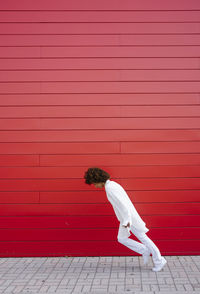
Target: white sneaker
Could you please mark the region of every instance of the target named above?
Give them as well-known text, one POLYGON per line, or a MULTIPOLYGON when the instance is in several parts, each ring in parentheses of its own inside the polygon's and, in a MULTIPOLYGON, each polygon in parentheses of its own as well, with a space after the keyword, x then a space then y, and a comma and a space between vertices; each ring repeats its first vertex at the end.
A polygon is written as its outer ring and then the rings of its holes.
POLYGON ((155 266, 155 267, 152 268, 152 271, 156 272, 162 270, 162 269, 167 262, 167 260, 163 257, 162 256, 161 263, 160 264, 155 266))
POLYGON ((150 252, 148 248, 147 251, 142 254, 143 258, 144 265, 147 264, 149 257, 151 253, 150 252))

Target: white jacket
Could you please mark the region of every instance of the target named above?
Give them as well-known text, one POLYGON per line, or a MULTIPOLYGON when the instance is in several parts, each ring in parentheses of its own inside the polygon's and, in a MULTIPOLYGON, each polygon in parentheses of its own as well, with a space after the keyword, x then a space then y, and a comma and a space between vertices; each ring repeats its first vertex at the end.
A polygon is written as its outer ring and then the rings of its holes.
POLYGON ((105 190, 109 201, 112 205, 116 215, 120 223, 120 230, 119 232, 121 236, 130 236, 130 232, 131 226, 140 232, 148 232, 149 230, 146 226, 145 222, 143 221, 137 212, 134 206, 126 192, 120 184, 114 181, 112 181, 108 179, 105 183, 105 190), (125 228, 124 225, 126 226, 129 222, 130 223, 130 227, 125 228))

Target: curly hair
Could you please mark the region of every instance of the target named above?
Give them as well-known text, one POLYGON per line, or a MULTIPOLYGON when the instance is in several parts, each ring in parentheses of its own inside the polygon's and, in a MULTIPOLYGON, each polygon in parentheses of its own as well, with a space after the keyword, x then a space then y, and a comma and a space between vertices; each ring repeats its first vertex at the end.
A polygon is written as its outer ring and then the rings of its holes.
POLYGON ((91 185, 93 183, 107 182, 105 181, 110 178, 110 175, 105 171, 97 167, 90 167, 85 173, 84 177, 85 181, 86 184, 91 185))

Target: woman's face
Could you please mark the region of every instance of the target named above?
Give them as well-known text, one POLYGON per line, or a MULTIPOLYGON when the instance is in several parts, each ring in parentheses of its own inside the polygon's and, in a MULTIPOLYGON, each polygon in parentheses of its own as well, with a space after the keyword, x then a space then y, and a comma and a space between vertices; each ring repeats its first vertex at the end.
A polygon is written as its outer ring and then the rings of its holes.
POLYGON ((101 182, 99 183, 93 183, 96 188, 103 188, 105 184, 106 183, 101 182))

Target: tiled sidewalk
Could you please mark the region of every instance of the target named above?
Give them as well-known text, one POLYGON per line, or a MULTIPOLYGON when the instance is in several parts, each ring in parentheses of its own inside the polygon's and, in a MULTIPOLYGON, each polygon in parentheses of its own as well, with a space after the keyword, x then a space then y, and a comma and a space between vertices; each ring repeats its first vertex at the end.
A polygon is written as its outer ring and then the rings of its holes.
POLYGON ((54 293, 58 294, 79 293, 86 293, 90 294, 103 293, 133 293, 154 294, 158 293, 183 294, 200 294, 200 256, 165 256, 168 262, 165 266, 162 271, 156 273, 151 270, 153 265, 151 257, 148 265, 144 266, 142 256, 112 256, 100 257, 49 257, 17 258, 0 258, 0 293, 18 293, 22 294, 43 293, 54 293))

